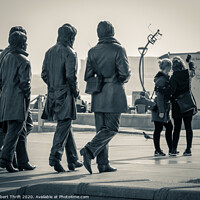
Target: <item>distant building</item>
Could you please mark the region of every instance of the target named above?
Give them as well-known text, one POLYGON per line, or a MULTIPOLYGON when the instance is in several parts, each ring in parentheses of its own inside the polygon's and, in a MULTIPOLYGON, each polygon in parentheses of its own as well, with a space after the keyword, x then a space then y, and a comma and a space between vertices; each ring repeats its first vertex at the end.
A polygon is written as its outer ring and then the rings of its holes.
POLYGON ((34 74, 32 75, 31 86, 31 95, 43 95, 47 94, 47 87, 43 80, 41 79, 41 75, 39 74, 34 74))
POLYGON ((195 97, 197 104, 199 110, 200 106, 200 51, 196 52, 182 53, 172 53, 168 52, 168 53, 163 55, 158 58, 160 59, 167 58, 171 58, 175 56, 179 56, 185 61, 188 54, 192 55, 191 56, 191 60, 194 62, 195 66, 195 73, 196 73, 194 78, 192 80, 192 91, 195 97))
POLYGON ((86 59, 81 59, 80 62, 80 67, 79 65, 80 71, 79 69, 77 77, 78 79, 78 87, 80 91, 81 96, 82 95, 85 95, 86 82, 84 80, 84 76, 86 65, 86 59))

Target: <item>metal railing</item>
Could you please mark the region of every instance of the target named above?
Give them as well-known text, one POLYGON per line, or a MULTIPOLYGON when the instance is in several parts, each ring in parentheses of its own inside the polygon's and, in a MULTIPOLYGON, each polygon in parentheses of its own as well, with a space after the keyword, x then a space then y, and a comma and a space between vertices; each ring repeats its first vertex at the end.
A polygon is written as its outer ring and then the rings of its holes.
POLYGON ((44 126, 44 120, 42 119, 41 118, 43 111, 44 106, 45 104, 46 96, 44 95, 38 95, 38 96, 31 100, 31 104, 32 103, 35 101, 37 101, 37 108, 34 108, 34 105, 32 109, 32 104, 31 105, 31 109, 32 113, 37 113, 38 128, 38 132, 41 132, 44 126))

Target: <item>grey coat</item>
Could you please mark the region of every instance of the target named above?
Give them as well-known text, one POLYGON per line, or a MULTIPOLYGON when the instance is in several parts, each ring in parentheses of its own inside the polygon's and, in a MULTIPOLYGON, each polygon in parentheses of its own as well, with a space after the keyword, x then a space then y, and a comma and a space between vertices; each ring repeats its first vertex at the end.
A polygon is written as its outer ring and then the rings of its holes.
POLYGON ((2 61, 1 65, 0 76, 0 88, 1 92, 0 109, 0 121, 16 120, 23 121, 26 119, 27 115, 27 111, 30 101, 30 95, 31 89, 30 85, 31 79, 31 68, 30 63, 27 57, 28 55, 26 52, 20 49, 15 49, 15 50, 7 54, 2 61))
POLYGON ((42 117, 44 119, 53 120, 53 119, 57 120, 72 119, 72 120, 76 119, 76 112, 75 99, 78 95, 77 88, 77 79, 76 75, 77 71, 77 56, 74 50, 68 45, 61 42, 57 42, 57 44, 52 47, 46 52, 45 57, 43 64, 41 76, 44 81, 47 85, 48 89, 48 93, 46 102, 44 110, 42 117))
MULTIPOLYGON (((158 109, 156 111, 152 111, 152 121, 164 122, 165 123, 169 122, 170 120, 169 111, 170 113, 170 96, 168 95, 161 94, 160 92, 156 92, 156 96, 155 100, 158 109), (159 113, 164 113, 164 118, 160 118, 159 115, 159 113)), ((169 84, 169 76, 160 71, 161 72, 158 72, 154 79, 155 85, 155 87, 167 87, 169 84)))
POLYGON ((98 66, 99 72, 103 78, 103 87, 101 92, 92 95, 92 103, 91 108, 92 112, 98 112, 121 113, 127 113, 127 101, 124 88, 124 84, 129 80, 130 74, 129 65, 125 49, 112 37, 100 41, 96 46, 89 50, 88 55, 85 74, 85 81, 92 77, 97 73, 96 68, 98 66))

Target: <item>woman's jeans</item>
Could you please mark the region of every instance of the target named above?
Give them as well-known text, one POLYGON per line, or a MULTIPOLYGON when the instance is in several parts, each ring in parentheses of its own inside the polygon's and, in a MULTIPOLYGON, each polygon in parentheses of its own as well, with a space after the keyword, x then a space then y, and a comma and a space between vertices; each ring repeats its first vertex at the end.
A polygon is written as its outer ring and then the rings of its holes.
POLYGON ((160 149, 160 136, 163 129, 163 125, 166 129, 165 134, 166 141, 170 152, 172 149, 172 136, 173 126, 171 121, 170 121, 167 123, 162 122, 154 121, 155 129, 154 134, 154 138, 153 136, 155 149, 157 151, 161 150, 160 149))
POLYGON ((186 139, 187 145, 187 149, 190 150, 192 146, 192 140, 193 136, 192 125, 192 117, 194 116, 185 116, 178 118, 174 118, 174 124, 173 141, 173 149, 176 150, 177 148, 180 135, 181 128, 182 122, 182 118, 183 120, 186 132, 186 139))

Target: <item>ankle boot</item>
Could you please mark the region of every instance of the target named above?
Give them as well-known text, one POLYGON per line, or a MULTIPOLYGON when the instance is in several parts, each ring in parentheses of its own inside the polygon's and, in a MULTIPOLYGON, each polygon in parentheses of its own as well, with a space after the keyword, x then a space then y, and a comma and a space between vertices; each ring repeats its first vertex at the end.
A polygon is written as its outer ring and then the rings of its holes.
POLYGON ((68 166, 69 170, 75 171, 74 170, 76 169, 74 168, 79 168, 83 166, 83 164, 79 161, 75 161, 77 162, 69 163, 68 166))
POLYGON ((84 160, 83 164, 84 166, 90 174, 92 174, 91 163, 91 159, 92 159, 87 149, 87 147, 86 149, 85 147, 81 149, 80 152, 80 153, 83 157, 83 162, 84 160))
POLYGON ((104 165, 98 165, 98 167, 99 173, 110 172, 118 171, 117 170, 117 169, 112 167, 108 164, 104 165))
POLYGON ((0 167, 2 168, 6 168, 7 171, 11 173, 16 172, 20 171, 19 170, 13 167, 13 165, 11 161, 1 160, 0 161, 0 167))
POLYGON ((27 163, 24 163, 26 164, 20 165, 18 167, 19 171, 28 170, 33 170, 37 167, 34 165, 33 167, 31 164, 27 163))
POLYGON ((56 171, 59 173, 61 172, 65 172, 65 171, 61 164, 59 163, 61 162, 55 162, 54 169, 56 171))

